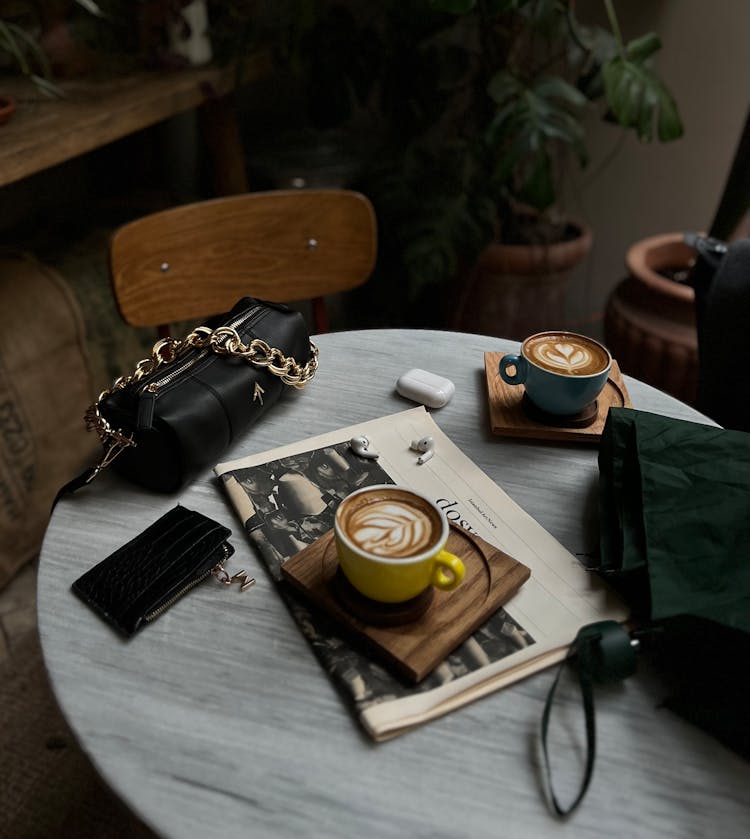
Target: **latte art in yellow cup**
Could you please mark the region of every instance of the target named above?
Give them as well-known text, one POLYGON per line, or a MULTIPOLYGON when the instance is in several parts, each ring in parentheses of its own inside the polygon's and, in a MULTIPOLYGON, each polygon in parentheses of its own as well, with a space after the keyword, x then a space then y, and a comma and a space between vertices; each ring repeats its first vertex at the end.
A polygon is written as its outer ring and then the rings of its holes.
POLYGON ((435 504, 424 496, 406 488, 389 485, 378 485, 357 490, 342 501, 336 513, 334 527, 339 564, 344 575, 358 591, 371 599, 387 603, 400 603, 417 596, 431 585, 447 591, 459 585, 466 571, 459 558, 444 550, 449 531, 447 519, 435 504))
POLYGON ((346 518, 346 531, 353 544, 366 552, 385 557, 407 559, 424 551, 434 543, 442 525, 434 510, 427 505, 405 503, 401 497, 387 497, 358 506, 353 504, 346 518))

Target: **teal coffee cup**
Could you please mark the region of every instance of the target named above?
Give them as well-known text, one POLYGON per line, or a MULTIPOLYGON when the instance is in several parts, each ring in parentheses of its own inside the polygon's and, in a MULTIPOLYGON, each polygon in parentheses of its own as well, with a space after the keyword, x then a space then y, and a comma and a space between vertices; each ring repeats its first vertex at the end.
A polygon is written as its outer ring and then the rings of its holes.
POLYGON ((590 338, 576 333, 561 331, 548 331, 529 336, 522 344, 520 354, 505 354, 499 362, 499 373, 504 382, 511 385, 523 385, 529 399, 542 411, 558 416, 572 416, 578 414, 596 399, 606 383, 612 364, 611 354, 604 346, 590 338))

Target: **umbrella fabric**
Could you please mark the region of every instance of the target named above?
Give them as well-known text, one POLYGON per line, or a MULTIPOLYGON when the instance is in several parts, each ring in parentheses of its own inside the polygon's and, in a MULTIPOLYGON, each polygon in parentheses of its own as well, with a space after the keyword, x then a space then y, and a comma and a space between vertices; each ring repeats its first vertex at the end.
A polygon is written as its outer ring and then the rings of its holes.
POLYGON ((642 647, 668 685, 665 705, 750 759, 750 693, 745 672, 750 655, 750 434, 628 409, 612 408, 609 413, 599 450, 601 549, 600 573, 626 598, 642 631, 642 647))
POLYGON ((750 633, 750 434, 624 408, 612 408, 609 413, 600 447, 601 570, 616 586, 620 581, 636 614, 656 620, 685 614, 705 618, 750 633))

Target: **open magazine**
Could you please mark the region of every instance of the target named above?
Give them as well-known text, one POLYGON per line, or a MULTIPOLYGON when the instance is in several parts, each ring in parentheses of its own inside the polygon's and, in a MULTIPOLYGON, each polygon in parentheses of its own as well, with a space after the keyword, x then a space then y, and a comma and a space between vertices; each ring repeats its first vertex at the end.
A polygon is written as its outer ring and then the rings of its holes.
POLYGON ((290 610, 330 677, 338 686, 360 723, 374 740, 387 739, 496 690, 563 659, 581 626, 601 619, 626 620, 627 610, 612 592, 503 491, 444 434, 422 406, 214 467, 249 537, 274 579, 290 610), (332 528, 336 506, 346 495, 364 485, 398 483, 432 497, 451 521, 475 533, 531 569, 531 576, 513 597, 417 686, 404 681, 348 641, 337 625, 282 581, 281 566, 285 561, 332 528), (432 435, 438 455, 419 466, 409 442, 426 435, 432 435), (366 435, 379 457, 376 461, 356 456, 347 444, 354 435, 366 435))

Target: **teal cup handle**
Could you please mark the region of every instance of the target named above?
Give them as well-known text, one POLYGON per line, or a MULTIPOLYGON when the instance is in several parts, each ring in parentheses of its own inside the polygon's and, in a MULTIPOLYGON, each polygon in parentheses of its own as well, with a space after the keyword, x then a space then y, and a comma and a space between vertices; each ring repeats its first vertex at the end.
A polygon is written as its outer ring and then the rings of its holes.
POLYGON ((526 360, 521 354, 506 354, 500 359, 499 366, 499 373, 501 377, 507 384, 514 385, 519 385, 525 383, 528 373, 528 365, 526 360), (508 370, 509 367, 515 367, 515 374, 511 374, 508 370))

